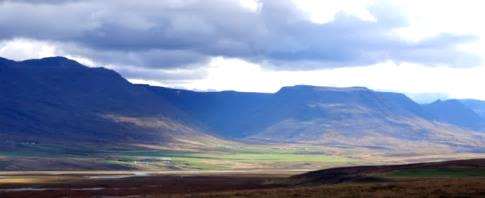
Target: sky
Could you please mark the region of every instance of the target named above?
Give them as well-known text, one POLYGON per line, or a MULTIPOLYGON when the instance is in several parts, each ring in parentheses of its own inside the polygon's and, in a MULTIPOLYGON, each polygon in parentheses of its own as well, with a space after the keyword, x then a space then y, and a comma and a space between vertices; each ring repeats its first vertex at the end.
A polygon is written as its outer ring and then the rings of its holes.
POLYGON ((107 0, 102 1, 90 0, 0 0, 0 57, 21 60, 54 56, 65 56, 92 67, 106 67, 117 71, 131 82, 196 90, 231 90, 257 92, 275 92, 282 87, 300 84, 343 87, 362 86, 377 90, 402 92, 420 102, 429 102, 438 98, 472 98, 485 100, 485 64, 482 60, 485 56, 485 29, 481 21, 485 16, 481 8, 485 7, 485 2, 468 0, 453 1, 439 0, 395 0, 391 1, 353 0, 330 1, 326 0, 176 0, 153 1, 107 0))

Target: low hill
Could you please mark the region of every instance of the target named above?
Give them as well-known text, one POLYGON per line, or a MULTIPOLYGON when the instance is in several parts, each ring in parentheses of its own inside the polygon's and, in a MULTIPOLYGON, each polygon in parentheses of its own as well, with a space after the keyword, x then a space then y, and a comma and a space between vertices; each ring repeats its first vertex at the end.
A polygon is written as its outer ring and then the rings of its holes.
POLYGON ((471 159, 469 160, 462 160, 424 163, 397 165, 367 166, 343 167, 314 171, 291 177, 292 182, 299 185, 306 184, 330 184, 361 181, 383 180, 387 178, 398 177, 462 177, 485 177, 485 159, 471 159))

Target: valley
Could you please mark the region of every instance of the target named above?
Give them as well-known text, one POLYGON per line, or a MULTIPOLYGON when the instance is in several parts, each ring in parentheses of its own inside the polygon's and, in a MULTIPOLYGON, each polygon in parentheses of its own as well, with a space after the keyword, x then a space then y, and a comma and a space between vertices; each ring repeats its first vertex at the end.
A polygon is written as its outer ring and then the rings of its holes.
POLYGON ((104 68, 90 68, 63 56, 22 61, 0 60, 0 143, 0 197, 72 197, 107 196, 156 197, 285 197, 289 196, 308 197, 322 196, 345 197, 360 195, 401 197, 421 195, 446 196, 467 195, 471 197, 484 195, 484 175, 483 167, 485 155, 485 122, 480 101, 439 101, 429 104, 418 104, 403 94, 376 91, 361 87, 336 88, 301 85, 284 87, 275 93, 250 93, 229 91, 217 92, 200 92, 144 85, 132 84, 115 72, 104 68), (461 159, 466 161, 441 162, 461 159))
POLYGON ((200 197, 273 198, 426 197, 485 197, 485 29, 483 25, 485 1, 473 1, 265 0, 102 0, 0 0, 0 198, 119 198, 200 197))
POLYGON ((324 168, 353 165, 407 163, 482 157, 485 148, 484 119, 481 115, 481 101, 440 101, 424 105, 416 103, 403 94, 377 91, 362 87, 339 88, 302 85, 284 87, 275 93, 251 93, 230 91, 214 92, 203 92, 133 84, 114 71, 108 69, 87 67, 73 60, 62 57, 48 57, 48 58, 19 61, 0 59, 0 90, 4 97, 0 97, 0 170, 8 171, 117 170, 156 171, 205 170, 314 170, 324 168))
POLYGON ((280 146, 268 147, 265 145, 250 145, 242 148, 232 147, 222 147, 209 150, 188 151, 168 149, 150 149, 138 147, 126 148, 122 149, 108 148, 99 149, 94 152, 85 150, 69 151, 61 151, 62 148, 57 148, 60 154, 55 154, 50 151, 46 153, 36 152, 32 153, 22 152, 8 152, 2 153, 3 158, 0 159, 0 163, 2 170, 61 170, 66 169, 75 170, 78 168, 92 170, 104 169, 147 170, 151 171, 160 170, 241 170, 264 169, 315 169, 321 167, 327 167, 345 164, 349 164, 358 160, 348 157, 327 153, 321 148, 313 148, 313 150, 307 147, 298 148, 297 146, 280 146), (43 165, 42 160, 37 161, 34 165, 28 163, 34 160, 43 158, 49 160, 43 165), (52 166, 58 163, 65 166, 62 168, 52 166), (72 160, 72 167, 65 161, 72 160))
POLYGON ((399 154, 382 152, 381 150, 355 147, 345 149, 319 145, 295 144, 250 144, 234 143, 216 147, 192 149, 176 149, 153 145, 109 146, 80 145, 76 147, 72 145, 61 147, 57 145, 41 146, 37 145, 13 151, 1 151, 0 156, 0 169, 6 171, 92 171, 101 170, 108 171, 112 170, 117 171, 228 171, 276 170, 298 170, 307 171, 325 168, 344 166, 361 165, 390 164, 409 163, 485 157, 482 153, 459 153, 451 152, 447 153, 441 152, 432 153, 428 152, 399 154), (94 146, 97 150, 91 150, 94 146))

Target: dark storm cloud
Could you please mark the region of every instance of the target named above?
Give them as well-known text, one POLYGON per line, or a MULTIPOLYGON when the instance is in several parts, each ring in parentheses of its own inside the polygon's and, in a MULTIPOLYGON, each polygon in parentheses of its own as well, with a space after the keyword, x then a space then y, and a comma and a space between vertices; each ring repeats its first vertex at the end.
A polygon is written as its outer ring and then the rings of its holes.
POLYGON ((401 16, 397 10, 386 4, 378 4, 369 10, 378 21, 372 22, 339 13, 334 21, 324 24, 314 24, 288 0, 261 0, 262 7, 256 12, 241 7, 237 0, 175 0, 157 1, 139 0, 135 1, 121 0, 92 1, 52 0, 43 2, 23 0, 25 1, 4 1, 0 6, 0 39, 10 39, 18 37, 50 41, 69 44, 68 51, 91 58, 100 63, 130 65, 159 68, 169 68, 194 65, 199 65, 213 56, 235 57, 272 66, 277 69, 309 69, 327 67, 339 67, 371 64, 386 60, 420 63, 429 65, 444 64, 455 66, 471 66, 479 63, 478 57, 456 50, 456 45, 472 40, 470 36, 443 35, 419 42, 406 42, 391 34, 391 29, 406 26, 405 18, 401 16))
POLYGON ((160 68, 190 67, 196 64, 200 65, 209 61, 209 57, 207 55, 198 53, 198 52, 190 50, 180 50, 176 49, 172 50, 156 49, 150 49, 137 51, 135 50, 106 50, 94 49, 85 47, 81 48, 76 45, 60 45, 64 51, 84 57, 88 57, 94 60, 99 64, 124 65, 136 66, 155 69, 160 68))

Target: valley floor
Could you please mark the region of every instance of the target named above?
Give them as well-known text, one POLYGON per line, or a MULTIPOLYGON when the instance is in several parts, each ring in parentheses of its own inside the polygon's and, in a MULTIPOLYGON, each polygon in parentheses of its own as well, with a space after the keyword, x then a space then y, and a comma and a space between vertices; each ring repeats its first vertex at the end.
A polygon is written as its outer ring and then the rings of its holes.
POLYGON ((347 148, 316 145, 274 144, 263 144, 222 143, 214 146, 192 148, 185 146, 169 145, 165 147, 158 145, 58 145, 21 144, 10 147, 3 145, 0 150, 0 197, 95 197, 99 196, 130 197, 318 197, 379 197, 454 196, 481 197, 485 196, 485 160, 473 161, 473 167, 458 168, 454 167, 400 170, 375 174, 364 177, 360 175, 337 175, 323 179, 323 183, 296 179, 294 175, 300 175, 305 172, 327 168, 387 164, 402 164, 463 159, 485 158, 485 153, 432 152, 428 153, 400 153, 364 148, 347 148))
POLYGON ((0 197, 88 197, 92 196, 125 197, 357 197, 485 197, 485 159, 437 163, 429 163, 407 166, 373 166, 336 169, 339 173, 334 175, 329 179, 313 180, 317 176, 325 176, 326 172, 336 173, 333 169, 303 174, 298 171, 246 171, 152 172, 101 171, 81 172, 4 172, 0 173, 0 197), (355 178, 352 180, 343 180, 337 178, 355 178))
POLYGON ((485 153, 463 153, 438 151, 433 153, 398 153, 358 147, 352 148, 333 147, 320 145, 270 144, 259 145, 255 144, 233 144, 222 144, 212 147, 193 148, 172 146, 170 148, 154 145, 91 145, 87 144, 75 145, 42 145, 34 144, 16 145, 10 148, 0 146, 0 171, 94 171, 98 170, 107 171, 223 171, 272 170, 313 170, 343 166, 412 163, 475 158, 485 158, 485 153))

